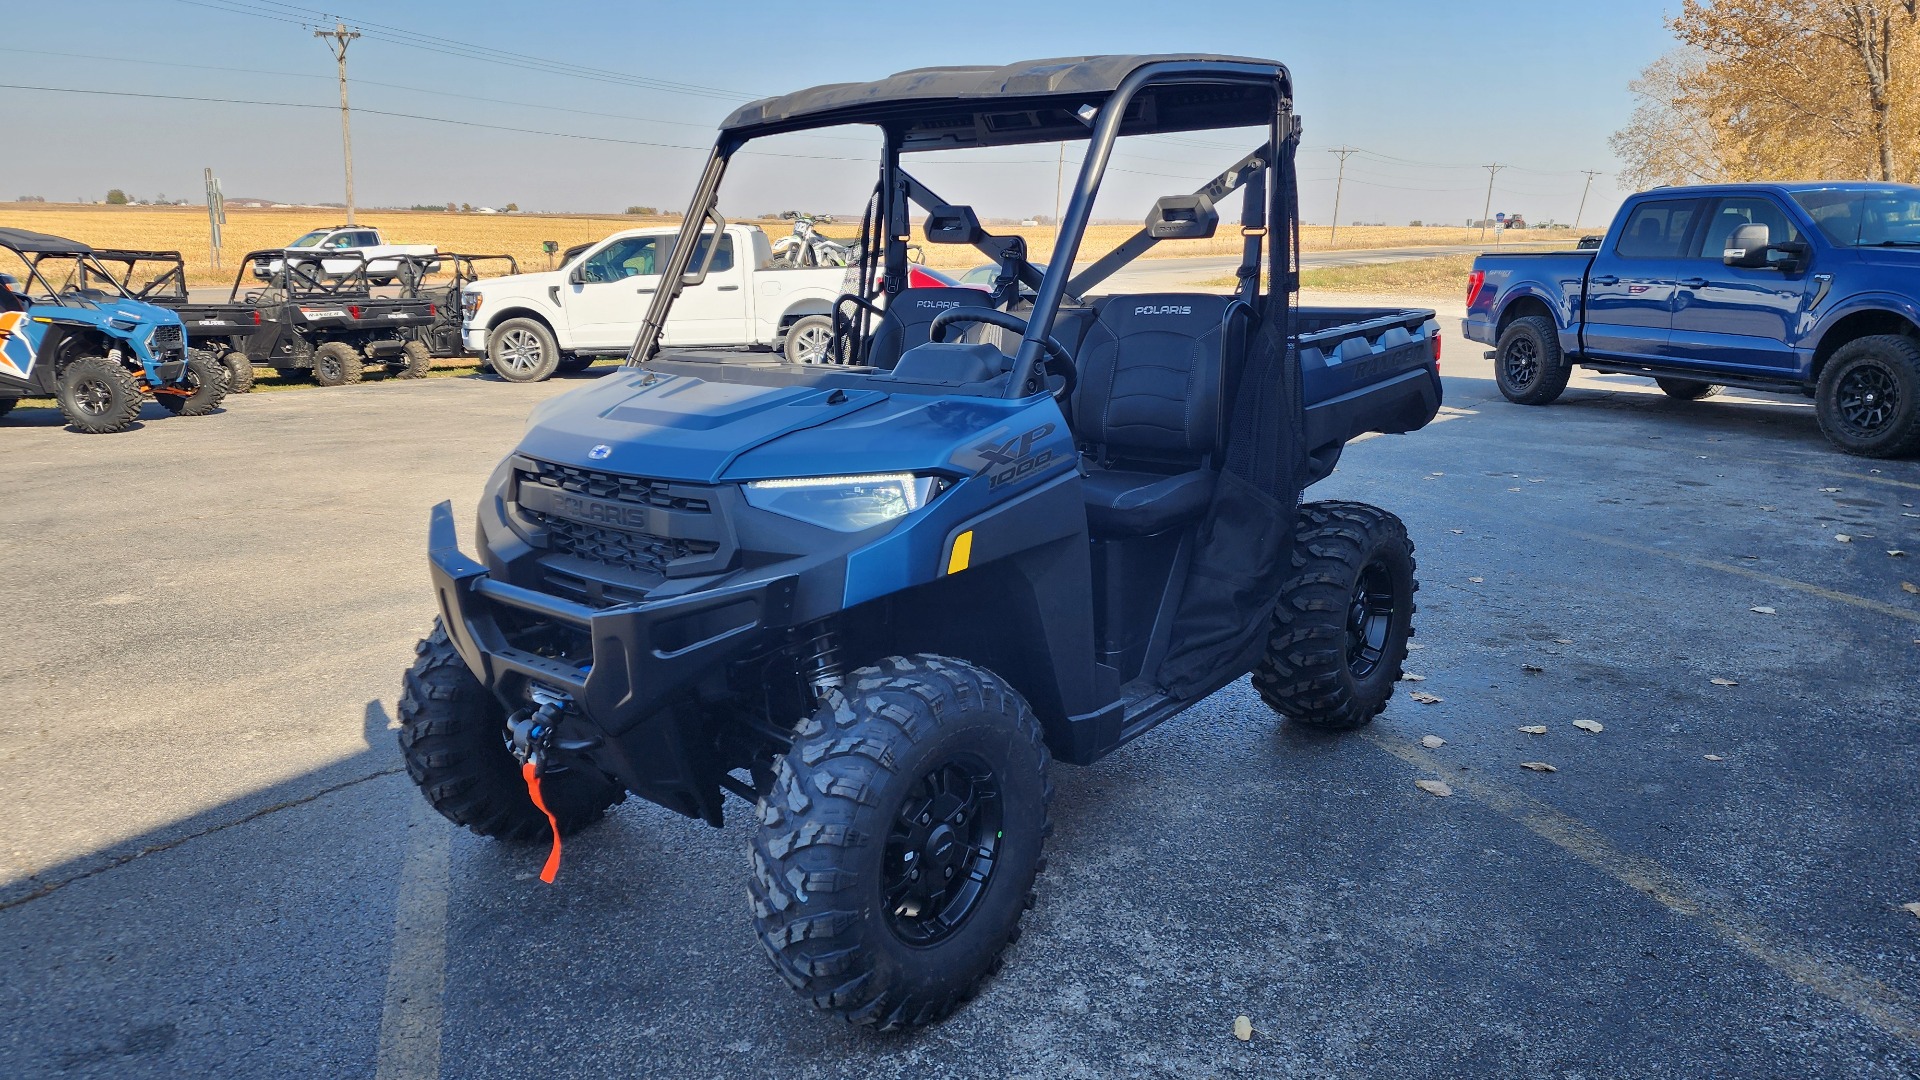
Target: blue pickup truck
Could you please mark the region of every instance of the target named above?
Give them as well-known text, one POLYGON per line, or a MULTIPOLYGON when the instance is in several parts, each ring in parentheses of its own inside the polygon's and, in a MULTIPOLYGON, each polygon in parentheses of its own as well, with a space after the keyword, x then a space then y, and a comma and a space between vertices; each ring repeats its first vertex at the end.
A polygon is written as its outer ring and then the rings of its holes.
POLYGON ((1920 451, 1920 187, 1855 182, 1672 186, 1628 198, 1596 250, 1481 255, 1470 273, 1464 336, 1491 346, 1499 390, 1513 403, 1545 406, 1561 395, 1575 363, 1601 372, 1649 376, 1670 396, 1694 401, 1730 387, 1812 396, 1822 432, 1845 452, 1874 457, 1900 457, 1920 451))

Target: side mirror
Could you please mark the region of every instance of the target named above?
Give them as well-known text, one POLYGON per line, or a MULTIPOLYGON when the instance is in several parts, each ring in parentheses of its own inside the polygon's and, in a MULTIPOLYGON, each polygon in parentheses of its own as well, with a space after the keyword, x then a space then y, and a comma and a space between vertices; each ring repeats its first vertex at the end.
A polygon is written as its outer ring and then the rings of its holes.
POLYGON ((570 284, 579 285, 586 283, 587 279, 585 273, 585 262, 581 261, 572 266, 568 273, 568 280, 570 284))
POLYGON ((986 234, 973 208, 963 205, 947 205, 929 211, 923 225, 923 233, 928 242, 938 244, 977 244, 986 234))
POLYGON ((1761 222, 1738 226, 1726 243, 1723 253, 1723 263, 1730 267, 1764 269, 1770 265, 1768 255, 1772 248, 1769 227, 1761 222))

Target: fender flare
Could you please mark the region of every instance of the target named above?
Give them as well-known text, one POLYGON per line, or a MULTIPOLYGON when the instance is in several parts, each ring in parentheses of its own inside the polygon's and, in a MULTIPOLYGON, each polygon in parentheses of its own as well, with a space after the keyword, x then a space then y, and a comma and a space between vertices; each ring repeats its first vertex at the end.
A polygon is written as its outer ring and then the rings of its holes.
POLYGON ((1498 329, 1508 321, 1507 315, 1514 304, 1529 300, 1536 301, 1545 306, 1554 322, 1562 349, 1570 353, 1577 351, 1577 333, 1578 328, 1567 308, 1566 297, 1550 295, 1533 282, 1524 282, 1511 288, 1500 297, 1491 315, 1491 326, 1498 338, 1498 329))
POLYGON ((1900 316, 1920 330, 1920 300, 1893 292, 1876 291, 1850 295, 1832 306, 1829 310, 1818 318, 1811 330, 1802 337, 1805 348, 1817 352, 1835 326, 1851 316, 1869 312, 1883 312, 1900 316))

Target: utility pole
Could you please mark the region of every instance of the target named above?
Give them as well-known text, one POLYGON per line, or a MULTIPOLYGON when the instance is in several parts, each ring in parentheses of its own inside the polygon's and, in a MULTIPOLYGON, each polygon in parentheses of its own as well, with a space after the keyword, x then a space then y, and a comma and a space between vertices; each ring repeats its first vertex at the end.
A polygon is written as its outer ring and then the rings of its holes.
POLYGON ((1060 145, 1056 173, 1056 198, 1054 206, 1053 224, 1054 232, 1054 250, 1058 249, 1061 227, 1061 195, 1064 171, 1064 153, 1065 145, 1063 141, 1060 145))
POLYGON ((1489 185, 1487 193, 1486 203, 1481 221, 1481 230, 1480 239, 1484 242, 1486 230, 1486 223, 1491 213, 1491 198, 1493 191, 1495 177, 1499 171, 1507 166, 1496 164, 1482 166, 1489 171, 1489 185))
POLYGON ((1578 231, 1584 211, 1584 206, 1587 200, 1594 178, 1603 172, 1599 170, 1584 170, 1587 180, 1581 199, 1579 209, 1576 213, 1575 230, 1578 231))
POLYGON ((340 93, 340 102, 345 171, 346 225, 355 225, 355 209, 346 58, 348 46, 352 40, 362 36, 356 31, 349 31, 342 22, 338 22, 334 31, 317 30, 313 32, 316 38, 329 39, 328 46, 337 58, 340 93))
POLYGON ((1333 222, 1330 230, 1329 245, 1333 243, 1336 237, 1344 178, 1344 167, 1347 157, 1360 151, 1350 147, 1344 146, 1337 149, 1331 149, 1327 152, 1337 155, 1339 159, 1339 167, 1336 182, 1336 197, 1333 212, 1333 222))

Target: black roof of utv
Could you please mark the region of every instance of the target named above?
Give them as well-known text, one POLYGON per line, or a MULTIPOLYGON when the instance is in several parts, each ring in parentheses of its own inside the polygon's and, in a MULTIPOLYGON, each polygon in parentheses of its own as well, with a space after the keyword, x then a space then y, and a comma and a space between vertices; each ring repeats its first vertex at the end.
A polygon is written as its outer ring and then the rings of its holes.
POLYGON ((7 247, 26 254, 67 255, 82 255, 91 253, 92 249, 85 243, 21 229, 0 228, 0 247, 7 247))
POLYGON ((904 132, 903 150, 924 150, 1056 141, 1085 137, 1090 127, 1074 114, 1083 105, 1098 105, 1139 69, 1161 65, 1190 69, 1190 76, 1146 86, 1132 101, 1121 135, 1265 125, 1273 119, 1272 87, 1277 79, 1283 94, 1290 94, 1290 75, 1278 61, 1213 54, 1149 54, 1035 59, 997 67, 934 67, 909 70, 873 82, 829 84, 765 99, 740 107, 721 124, 724 133, 747 137, 843 124, 868 123, 897 127, 904 132))

